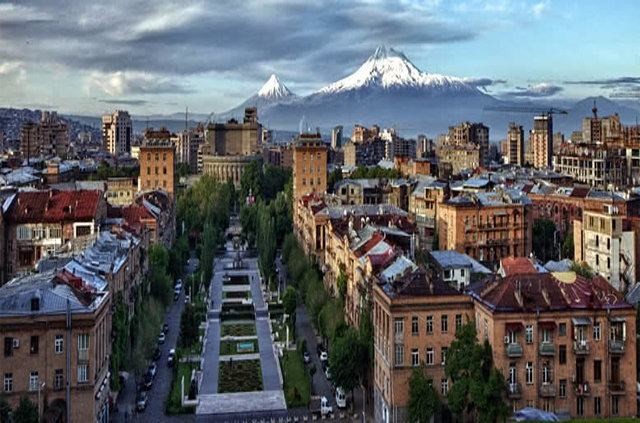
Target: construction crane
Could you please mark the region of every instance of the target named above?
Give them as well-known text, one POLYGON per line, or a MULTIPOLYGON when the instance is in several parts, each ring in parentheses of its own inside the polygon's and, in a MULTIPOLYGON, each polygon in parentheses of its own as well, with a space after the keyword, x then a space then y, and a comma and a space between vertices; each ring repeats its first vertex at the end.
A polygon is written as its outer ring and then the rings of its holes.
POLYGON ((487 111, 503 112, 520 113, 532 113, 544 116, 549 116, 555 114, 569 114, 566 110, 561 109, 552 107, 545 107, 513 106, 499 106, 487 106, 482 110, 487 111))

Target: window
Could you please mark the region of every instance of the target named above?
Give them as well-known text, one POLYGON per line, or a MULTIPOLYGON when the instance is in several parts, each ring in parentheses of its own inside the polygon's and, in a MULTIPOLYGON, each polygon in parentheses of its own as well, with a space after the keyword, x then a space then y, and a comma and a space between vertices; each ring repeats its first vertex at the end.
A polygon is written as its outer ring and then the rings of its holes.
POLYGON ((427 348, 426 353, 426 365, 433 365, 434 363, 434 349, 432 348, 427 348))
POLYGON ((442 395, 447 395, 448 391, 448 380, 447 378, 443 378, 442 380, 441 378, 441 391, 442 395))
POLYGON ((463 319, 461 314, 457 314, 455 317, 455 322, 456 330, 463 326, 463 319))
POLYGON ((64 386, 63 377, 63 369, 56 369, 54 375, 54 389, 57 390, 62 390, 64 386))
POLYGON ((584 398, 582 397, 578 397, 576 400, 576 414, 579 416, 583 416, 584 414, 584 398))
POLYGON ((159 167, 157 166, 153 169, 155 170, 155 174, 158 175, 159 173, 159 167))
POLYGON ((560 345, 559 348, 559 364, 566 364, 567 358, 566 349, 566 345, 560 345))
POLYGON ((559 337, 560 336, 566 336, 566 323, 559 323, 558 330, 559 337))
POLYGON ((4 376, 4 392, 12 392, 13 390, 13 374, 11 373, 5 373, 4 376))
POLYGON ((398 335, 402 335, 404 330, 404 320, 401 318, 396 318, 394 321, 395 334, 398 335))
POLYGON ((150 167, 147 167, 147 175, 150 175, 151 173, 150 167))
POLYGON ((395 345, 395 365, 397 366, 401 366, 403 365, 404 357, 404 346, 402 345, 395 345))
POLYGON ((78 237, 90 235, 91 231, 91 226, 89 225, 82 225, 76 227, 76 237, 78 237))
POLYGON ((414 367, 418 366, 419 364, 419 354, 418 349, 412 349, 411 353, 412 365, 414 367))
POLYGON ((607 269, 610 269, 610 257, 607 257, 607 269))
POLYGON ((566 393, 567 381, 566 379, 563 379, 559 380, 559 397, 562 398, 566 398, 566 393))
POLYGON ((433 332, 433 315, 432 317, 431 315, 426 317, 426 333, 428 334, 432 334, 433 332))
POLYGON ((49 228, 49 237, 52 238, 61 238, 62 236, 62 232, 61 228, 57 227, 51 227, 53 228, 49 228))
POLYGON ((533 384, 533 363, 531 362, 527 362, 526 365, 525 369, 526 383, 529 384, 533 384))
POLYGON ((617 416, 619 413, 619 397, 617 396, 612 396, 611 399, 611 414, 617 416))
POLYGON ((596 416, 600 416, 601 414, 601 398, 599 397, 594 397, 594 415, 596 416))
POLYGON ((441 332, 445 333, 448 332, 448 317, 447 315, 443 315, 442 317, 441 315, 441 332))
POLYGON ((445 269, 444 272, 444 279, 447 280, 451 278, 451 270, 447 269, 445 269))
POLYGON ((5 357, 9 357, 13 355, 13 338, 11 337, 5 337, 4 340, 4 355, 5 357))
POLYGON ((27 240, 32 238, 32 232, 31 228, 23 226, 18 226, 17 231, 17 239, 20 240, 27 240))
POLYGON ((30 374, 29 381, 29 390, 32 391, 37 391, 39 386, 39 379, 38 372, 33 370, 30 374))
POLYGON ((88 350, 89 338, 89 334, 79 334, 78 337, 78 350, 88 350))
POLYGON ((167 168, 165 167, 163 167, 163 174, 166 175, 167 173, 167 168))
POLYGON ((542 342, 548 343, 551 342, 551 331, 547 329, 543 329, 542 334, 542 342))
POLYGON ((607 238, 607 250, 610 250, 611 245, 610 244, 610 238, 607 238))
POLYGON ((39 349, 39 337, 37 336, 31 336, 30 339, 30 354, 37 354, 39 349))
POLYGON ((448 347, 442 347, 441 350, 441 364, 444 365, 446 364, 446 358, 448 350, 448 347))
POLYGON ((525 341, 528 345, 529 344, 533 343, 533 326, 531 325, 526 325, 525 330, 525 341))
POLYGON ((595 255, 596 261, 596 266, 599 266, 599 255, 597 254, 595 255))
POLYGON ((601 364, 602 364, 601 360, 594 360, 594 370, 593 368, 594 376, 594 382, 597 383, 601 382, 601 364))
POLYGON ((77 370, 78 372, 78 382, 80 383, 84 383, 88 382, 88 365, 84 364, 80 365, 79 364, 77 370))
POLYGON ((412 336, 418 336, 419 332, 418 316, 413 316, 412 318, 412 322, 411 326, 412 330, 412 336))
POLYGON ((593 330, 593 337, 594 341, 597 341, 601 340, 601 325, 599 321, 595 321, 594 323, 593 330))

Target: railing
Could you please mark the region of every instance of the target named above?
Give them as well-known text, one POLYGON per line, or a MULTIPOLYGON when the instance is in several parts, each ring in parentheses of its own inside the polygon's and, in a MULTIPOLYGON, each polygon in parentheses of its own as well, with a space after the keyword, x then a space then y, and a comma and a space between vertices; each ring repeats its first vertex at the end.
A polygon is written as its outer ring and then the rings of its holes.
POLYGON ((574 386, 574 391, 577 396, 587 396, 591 395, 591 391, 590 387, 589 382, 576 382, 574 386))
POLYGON ((508 398, 513 399, 521 398, 522 392, 520 383, 509 383, 508 386, 508 398))
POLYGON ((576 340, 578 341, 574 341, 573 345, 574 353, 577 355, 585 355, 589 354, 589 344, 587 340, 576 340))
POLYGON ((555 346, 553 342, 548 341, 544 341, 539 343, 539 354, 542 356, 551 356, 555 355, 555 346))
POLYGON ((539 392, 541 397, 555 397, 556 395, 556 386, 552 383, 543 383, 540 385, 539 392))
POLYGON ((522 356, 523 354, 523 350, 522 346, 518 343, 509 343, 506 347, 506 353, 509 358, 517 358, 522 356))
POLYGON ((609 352, 613 354, 623 354, 624 352, 624 340, 616 339, 613 339, 609 340, 609 352))
POLYGON ((616 381, 618 382, 609 381, 608 384, 609 389, 612 393, 616 393, 620 394, 625 392, 625 390, 626 386, 624 381, 616 381))

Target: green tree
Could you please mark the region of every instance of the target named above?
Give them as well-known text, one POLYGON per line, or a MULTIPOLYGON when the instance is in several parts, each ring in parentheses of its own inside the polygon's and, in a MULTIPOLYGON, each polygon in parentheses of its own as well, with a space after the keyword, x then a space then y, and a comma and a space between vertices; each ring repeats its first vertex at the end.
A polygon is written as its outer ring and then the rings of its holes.
POLYGON ((197 343, 199 336, 199 325, 200 323, 194 306, 189 303, 185 305, 182 315, 180 326, 180 343, 182 347, 189 347, 197 343))
POLYGON ((409 383, 408 421, 412 423, 430 423, 433 415, 439 410, 439 400, 437 392, 432 385, 432 381, 425 376, 425 368, 422 366, 413 368, 409 383))
POLYGON ((14 423, 39 423, 38 409, 37 405, 32 402, 27 396, 21 396, 19 404, 14 413, 14 423))
POLYGON ((367 369, 367 361, 366 357, 367 353, 366 347, 362 343, 358 333, 355 329, 348 327, 341 336, 335 338, 329 355, 329 362, 332 380, 336 386, 342 387, 346 392, 352 392, 362 380, 367 369))
POLYGON ((9 422, 9 418, 12 410, 6 398, 3 394, 0 394, 0 422, 4 423, 5 422, 9 422))
POLYGON ((275 262, 277 246, 276 244, 275 219, 270 212, 270 208, 262 203, 258 203, 257 230, 257 238, 256 236, 259 258, 260 269, 268 282, 273 283, 275 279, 275 262))
POLYGON ((504 420, 508 413, 508 408, 504 400, 506 384, 501 374, 493 365, 491 346, 485 341, 484 345, 478 344, 474 322, 469 322, 456 331, 456 338, 451 344, 446 357, 445 374, 452 382, 452 386, 447 395, 448 404, 453 413, 461 418, 468 414, 477 422, 488 423, 504 420))
POLYGON ((149 271, 148 276, 150 284, 152 296, 160 301, 164 306, 168 306, 172 300, 172 281, 168 274, 169 259, 169 255, 166 249, 161 244, 153 244, 149 250, 149 271))
POLYGON ((538 219, 534 221, 532 243, 532 248, 535 256, 543 262, 556 259, 557 257, 557 252, 555 244, 554 246, 556 228, 553 221, 546 219, 538 219))
POLYGON ((250 191, 257 199, 261 197, 263 193, 262 186, 263 188, 263 177, 262 160, 258 159, 250 162, 244 169, 240 181, 242 202, 248 196, 250 191))
POLYGON ((337 279, 336 284, 337 285, 339 294, 341 299, 344 300, 347 290, 347 277, 343 268, 341 266, 340 272, 337 279))
POLYGON ((186 163, 179 163, 176 167, 176 173, 179 179, 180 178, 185 177, 189 175, 191 172, 189 165, 186 163))
POLYGON ((333 193, 335 189, 335 185, 340 181, 343 179, 342 176, 342 170, 338 168, 329 173, 327 182, 327 186, 328 192, 333 193))
POLYGON ((562 257, 565 258, 572 260, 574 259, 574 245, 573 232, 570 230, 568 230, 563 242, 562 247, 562 257))
POLYGON ((594 272, 591 268, 586 262, 578 263, 575 262, 571 265, 570 270, 574 272, 578 275, 588 279, 590 279, 594 277, 594 272))

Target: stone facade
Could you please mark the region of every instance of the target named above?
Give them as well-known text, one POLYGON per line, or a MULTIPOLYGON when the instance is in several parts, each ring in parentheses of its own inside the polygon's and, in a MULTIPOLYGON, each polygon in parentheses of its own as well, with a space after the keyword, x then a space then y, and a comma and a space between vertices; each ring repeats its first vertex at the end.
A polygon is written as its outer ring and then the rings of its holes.
POLYGON ((175 148, 170 141, 166 142, 156 141, 158 142, 150 142, 140 147, 140 155, 139 159, 140 167, 140 173, 138 191, 148 191, 157 189, 161 189, 173 196, 175 191, 175 148))

